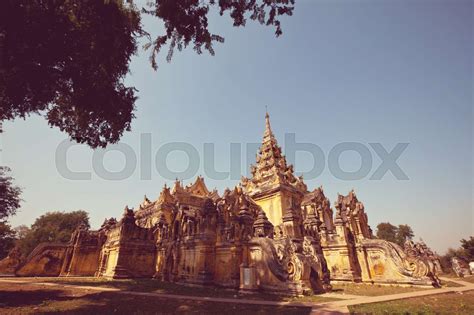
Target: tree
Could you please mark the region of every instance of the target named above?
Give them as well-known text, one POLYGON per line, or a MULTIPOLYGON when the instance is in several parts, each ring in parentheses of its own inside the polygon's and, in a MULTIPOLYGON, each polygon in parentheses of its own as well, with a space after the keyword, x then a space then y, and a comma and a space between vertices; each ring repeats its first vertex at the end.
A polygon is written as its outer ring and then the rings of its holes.
POLYGON ((440 258, 443 269, 446 272, 451 272, 452 265, 451 260, 454 256, 462 259, 468 262, 474 260, 474 237, 470 236, 469 240, 463 239, 460 241, 461 245, 458 249, 449 248, 445 255, 441 256, 440 258))
POLYGON ((15 232, 6 221, 8 217, 15 214, 20 205, 21 199, 20 200, 21 189, 13 184, 13 178, 8 175, 10 169, 6 167, 0 167, 0 259, 3 259, 13 247, 16 233, 15 232))
POLYGON ((30 232, 31 229, 27 226, 23 224, 21 225, 20 225, 15 228, 14 229, 16 234, 16 238, 20 240, 25 238, 30 232))
POLYGON ((136 97, 134 88, 124 86, 123 79, 127 73, 130 59, 137 49, 136 35, 141 33, 139 13, 130 6, 121 5, 119 1, 73 0, 6 0, 0 2, 0 39, 2 52, 0 64, 0 120, 12 119, 16 117, 24 117, 30 114, 40 114, 46 117, 50 125, 68 133, 75 140, 80 143, 88 143, 91 147, 104 146, 107 142, 117 142, 124 130, 129 130, 136 97))
POLYGON ((380 223, 377 225, 377 229, 376 234, 377 238, 386 240, 392 242, 396 243, 397 239, 397 231, 398 231, 397 227, 387 222, 385 223, 380 223))
POLYGON ((276 26, 275 34, 278 38, 282 33, 281 23, 277 16, 287 15, 291 16, 293 12, 295 0, 254 0, 250 1, 232 0, 219 1, 211 0, 198 1, 180 0, 156 0, 150 4, 150 8, 144 8, 143 12, 154 16, 163 20, 165 24, 166 34, 158 36, 154 41, 146 45, 146 47, 153 47, 150 58, 153 68, 157 69, 156 56, 164 45, 169 42, 169 47, 167 57, 167 61, 171 60, 175 47, 180 51, 191 43, 193 44, 193 49, 200 55, 203 48, 208 51, 211 55, 215 54, 213 46, 213 42, 224 42, 224 38, 216 34, 211 34, 208 28, 208 20, 207 16, 211 7, 218 6, 221 17, 228 10, 234 26, 238 27, 246 25, 247 17, 262 24, 276 26))
POLYGON ((8 167, 0 167, 0 222, 4 222, 6 219, 8 217, 15 214, 20 205, 21 198, 20 200, 21 189, 13 184, 13 178, 7 174, 11 171, 8 167))
MULTIPOLYGON (((200 55, 204 49, 214 56, 213 42, 223 42, 224 38, 209 31, 207 17, 211 8, 219 9, 220 16, 229 11, 234 26, 245 26, 248 17, 262 24, 275 26, 275 36, 280 36, 282 32, 279 16, 291 16, 294 8, 294 0, 253 0, 249 1, 233 0, 157 0, 147 2, 147 7, 140 10, 129 0, 2 0, 0 4, 0 134, 2 130, 1 122, 19 117, 24 118, 32 114, 42 115, 52 127, 56 127, 68 134, 72 140, 95 148, 118 142, 125 131, 130 131, 137 97, 135 88, 124 84, 124 79, 129 70, 129 64, 132 56, 137 53, 138 39, 145 37, 149 39, 144 48, 151 49, 150 56, 151 66, 157 70, 157 55, 163 46, 169 45, 167 61, 171 60, 175 47, 180 51, 190 45, 200 55), (141 26, 141 14, 149 14, 163 21, 166 33, 153 40, 141 26)), ((5 177, 3 168, 0 172, 0 195, 0 211, 0 220, 14 213, 19 206, 20 190, 11 186, 11 177, 5 177)))
POLYGON ((115 0, 2 0, 0 7, 0 121, 36 114, 44 116, 49 124, 67 133, 74 140, 94 148, 117 142, 125 131, 130 131, 137 97, 135 88, 124 85, 123 80, 129 70, 130 59, 137 52, 138 38, 146 36, 149 40, 145 47, 151 49, 150 56, 152 68, 157 68, 156 56, 164 45, 170 45, 166 60, 170 61, 175 49, 181 50, 191 44, 199 55, 203 49, 214 55, 213 42, 223 42, 224 38, 209 31, 207 17, 211 8, 218 8, 220 15, 229 12, 234 26, 244 26, 248 17, 262 24, 275 26, 277 37, 282 33, 279 16, 292 14, 295 0, 254 0, 250 1, 232 0, 157 0, 148 2, 148 6, 139 10, 131 1, 115 0), (141 14, 149 14, 163 21, 166 33, 153 40, 140 24, 141 14))
POLYGON ((19 239, 16 243, 23 255, 27 255, 38 245, 43 242, 60 242, 64 243, 69 241, 72 234, 77 227, 84 224, 88 228, 90 227, 88 213, 82 210, 68 212, 70 213, 62 212, 49 212, 37 218, 23 239, 19 239))
POLYGON ((396 238, 396 243, 401 246, 403 247, 406 241, 408 240, 412 240, 414 236, 414 233, 411 227, 410 226, 405 224, 406 225, 399 225, 397 229, 396 238))
POLYGON ((15 238, 16 234, 15 232, 8 224, 4 222, 0 222, 0 260, 7 256, 10 251, 14 246, 15 238))
POLYGON ((377 230, 376 234, 377 238, 383 239, 397 244, 402 247, 404 247, 404 245, 407 240, 412 240, 414 236, 414 233, 412 229, 409 225, 405 224, 398 225, 398 227, 393 225, 387 222, 385 223, 381 223, 377 225, 377 230))
POLYGON ((27 226, 25 225, 21 225, 16 227, 15 226, 14 230, 16 234, 16 238, 20 240, 25 238, 27 236, 31 229, 27 226))
POLYGON ((451 261, 452 257, 456 257, 455 256, 459 257, 459 250, 456 250, 452 248, 449 248, 446 253, 445 255, 440 256, 440 261, 443 271, 448 273, 451 272, 452 265, 451 261))
POLYGON ((469 240, 463 239, 461 241, 461 246, 463 250, 464 254, 464 258, 469 261, 474 260, 474 237, 472 236, 471 235, 469 240))

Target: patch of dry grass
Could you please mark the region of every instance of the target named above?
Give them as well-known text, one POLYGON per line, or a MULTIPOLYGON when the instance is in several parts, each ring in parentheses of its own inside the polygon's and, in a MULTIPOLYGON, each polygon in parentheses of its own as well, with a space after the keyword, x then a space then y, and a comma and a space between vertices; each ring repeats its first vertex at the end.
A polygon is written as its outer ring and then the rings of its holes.
POLYGON ((462 278, 458 278, 459 280, 464 281, 471 283, 474 283, 474 275, 473 275, 466 277, 462 278))
POLYGON ((451 293, 420 297, 386 302, 349 306, 350 314, 474 314, 474 291, 466 291, 468 292, 451 293))
POLYGON ((393 285, 368 284, 364 283, 342 283, 340 284, 333 284, 333 292, 335 293, 355 295, 366 296, 378 296, 394 294, 412 292, 424 290, 429 290, 430 288, 412 286, 414 287, 405 287, 393 285))

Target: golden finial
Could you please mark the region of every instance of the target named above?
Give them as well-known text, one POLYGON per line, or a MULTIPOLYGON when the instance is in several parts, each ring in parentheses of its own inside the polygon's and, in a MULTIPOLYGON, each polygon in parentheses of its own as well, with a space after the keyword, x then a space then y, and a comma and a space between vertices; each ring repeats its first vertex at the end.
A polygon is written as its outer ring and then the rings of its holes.
POLYGON ((269 115, 268 111, 266 111, 265 120, 265 127, 264 138, 271 137, 269 138, 273 137, 273 134, 271 130, 269 115))

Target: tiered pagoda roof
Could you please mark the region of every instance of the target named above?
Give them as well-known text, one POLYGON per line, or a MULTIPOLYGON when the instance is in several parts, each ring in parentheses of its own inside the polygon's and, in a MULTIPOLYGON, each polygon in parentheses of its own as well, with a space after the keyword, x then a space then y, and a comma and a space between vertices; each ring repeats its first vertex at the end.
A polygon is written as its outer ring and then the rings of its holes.
POLYGON ((271 128, 269 114, 266 112, 265 121, 265 129, 262 144, 257 154, 256 160, 256 164, 251 166, 251 178, 242 177, 242 185, 246 192, 252 195, 258 194, 260 192, 275 189, 284 186, 295 189, 304 193, 308 190, 301 177, 296 177, 294 174, 293 165, 288 165, 285 157, 282 153, 281 147, 279 146, 271 128))

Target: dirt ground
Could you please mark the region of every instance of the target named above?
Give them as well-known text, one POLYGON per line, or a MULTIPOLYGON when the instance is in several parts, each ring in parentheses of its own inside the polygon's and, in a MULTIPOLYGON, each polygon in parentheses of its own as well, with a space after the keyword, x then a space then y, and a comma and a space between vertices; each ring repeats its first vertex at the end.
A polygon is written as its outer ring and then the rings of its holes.
POLYGON ((43 285, 0 283, 0 314, 46 314, 55 313, 80 314, 174 314, 178 313, 213 314, 277 314, 281 313, 290 314, 307 314, 311 313, 311 307, 294 307, 259 305, 235 304, 214 302, 168 299, 156 297, 137 296, 121 294, 116 292, 99 292, 91 290, 64 288, 56 286, 49 286, 43 285))
POLYGON ((259 294, 245 294, 235 291, 212 287, 190 287, 147 279, 99 281, 93 278, 68 279, 54 278, 3 278, 0 282, 0 314, 46 314, 55 313, 80 314, 234 314, 317 314, 325 310, 328 315, 336 311, 340 313, 365 314, 474 314, 474 285, 470 282, 457 279, 444 279, 445 284, 442 289, 412 288, 358 284, 335 285, 334 293, 296 298, 292 298, 259 294))

